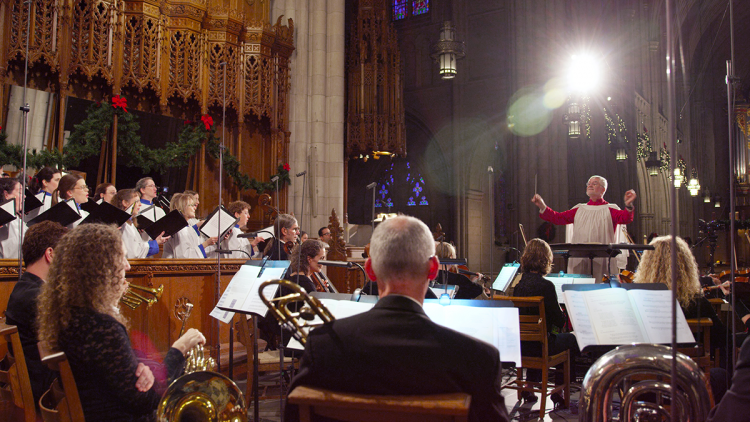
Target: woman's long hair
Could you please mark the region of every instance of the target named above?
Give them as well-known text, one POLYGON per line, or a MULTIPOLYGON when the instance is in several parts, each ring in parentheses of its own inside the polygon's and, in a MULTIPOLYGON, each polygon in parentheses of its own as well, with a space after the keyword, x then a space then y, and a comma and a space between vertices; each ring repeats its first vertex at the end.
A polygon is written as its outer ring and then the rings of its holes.
POLYGON ((543 240, 535 237, 528 242, 520 259, 522 272, 536 272, 546 276, 551 271, 553 260, 553 256, 552 251, 548 243, 543 240))
POLYGON ((194 204, 194 200, 193 200, 192 196, 182 193, 178 193, 172 196, 170 203, 170 210, 177 210, 184 215, 186 214, 186 210, 188 206, 194 204))
POLYGON ((264 255, 269 256, 272 247, 276 247, 274 245, 276 241, 280 241, 282 234, 282 229, 291 229, 297 222, 296 218, 289 214, 279 214, 275 220, 273 225, 274 229, 274 234, 275 238, 268 241, 264 250, 264 255))
POLYGON ((289 270, 289 274, 293 274, 298 272, 308 276, 309 273, 309 265, 308 258, 313 259, 319 254, 319 252, 325 248, 324 243, 315 239, 308 239, 300 245, 296 245, 289 255, 290 263, 289 270))
POLYGON ((123 283, 122 276, 124 256, 123 243, 119 230, 112 225, 88 224, 76 227, 60 239, 55 248, 55 255, 50 267, 47 281, 43 283, 38 302, 38 314, 39 340, 46 343, 53 349, 57 347, 59 336, 69 325, 72 308, 88 308, 100 313, 109 315, 124 323, 124 319, 119 311, 118 301, 123 292, 123 283))
POLYGON ((80 180, 84 178, 78 174, 70 173, 61 178, 57 189, 53 192, 52 197, 52 205, 56 205, 58 202, 69 199, 68 192, 74 189, 76 184, 80 180))
MULTIPOLYGON (((665 283, 671 290, 671 236, 661 236, 653 239, 650 243, 655 249, 645 251, 642 257, 633 281, 635 283, 665 283)), ((686 242, 681 238, 677 236, 677 290, 676 294, 678 301, 683 308, 691 305, 702 294, 696 262, 686 242)))

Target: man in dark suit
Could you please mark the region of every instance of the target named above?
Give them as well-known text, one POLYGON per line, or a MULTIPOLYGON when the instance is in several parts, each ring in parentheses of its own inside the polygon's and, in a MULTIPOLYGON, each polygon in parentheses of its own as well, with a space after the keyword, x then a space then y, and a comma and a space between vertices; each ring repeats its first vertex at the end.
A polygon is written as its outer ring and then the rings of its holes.
POLYGON ((49 386, 55 377, 54 373, 41 363, 39 352, 37 346, 37 330, 36 326, 37 304, 37 297, 44 281, 47 277, 53 255, 53 250, 59 239, 69 230, 59 224, 47 221, 32 226, 25 234, 22 246, 22 250, 25 266, 25 270, 10 295, 6 311, 6 319, 8 324, 17 326, 28 370, 34 397, 36 403, 49 386))
MULTIPOLYGON (((746 421, 750 420, 750 342, 747 338, 743 343, 740 352, 732 378, 731 388, 724 395, 720 402, 710 411, 707 422, 740 421, 746 421)), ((714 372, 712 371, 711 375, 713 382, 714 372)))
MULTIPOLYGON (((362 394, 387 395, 418 395, 463 392, 471 395, 470 421, 507 421, 508 417, 501 391, 501 369, 499 353, 493 346, 432 322, 421 307, 429 281, 437 275, 439 262, 435 255, 435 244, 427 225, 412 217, 399 216, 385 221, 376 228, 371 239, 370 256, 364 266, 369 277, 378 283, 380 298, 374 308, 362 314, 334 321, 311 332, 306 345, 299 372, 292 382, 290 391, 301 385, 362 394)), ((298 408, 289 405, 286 412, 287 420, 298 420, 298 408)))

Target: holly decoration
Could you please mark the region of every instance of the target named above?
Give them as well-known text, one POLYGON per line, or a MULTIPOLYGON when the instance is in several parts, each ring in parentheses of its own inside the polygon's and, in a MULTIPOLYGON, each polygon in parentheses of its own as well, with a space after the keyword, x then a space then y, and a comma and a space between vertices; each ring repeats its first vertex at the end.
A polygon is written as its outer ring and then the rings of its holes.
MULTIPOLYGON (((108 139, 116 114, 118 118, 117 135, 118 155, 126 166, 138 168, 147 174, 156 169, 164 173, 167 169, 183 167, 200 151, 202 142, 206 140, 206 150, 215 159, 219 158, 220 144, 211 115, 203 115, 197 122, 187 121, 179 134, 176 142, 168 142, 164 148, 158 149, 149 148, 142 144, 137 132, 140 128, 135 115, 127 111, 127 102, 124 97, 114 96, 110 102, 102 101, 91 105, 87 110, 87 118, 75 127, 62 153, 57 150, 30 151, 27 155, 27 166, 31 168, 40 168, 47 166, 66 168, 75 167, 84 159, 100 154, 102 141, 108 139)), ((223 168, 241 190, 254 189, 258 194, 275 189, 275 182, 261 182, 240 171, 240 161, 225 150, 223 168)), ((22 146, 12 145, 6 142, 7 135, 0 126, 0 163, 22 167, 22 146)), ((279 164, 276 174, 268 177, 279 176, 280 188, 291 183, 288 164, 279 164)))

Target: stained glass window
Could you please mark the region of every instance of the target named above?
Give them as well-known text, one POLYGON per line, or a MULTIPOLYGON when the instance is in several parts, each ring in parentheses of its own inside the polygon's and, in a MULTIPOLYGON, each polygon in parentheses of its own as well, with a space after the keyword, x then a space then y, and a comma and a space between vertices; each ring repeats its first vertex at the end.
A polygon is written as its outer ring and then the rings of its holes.
POLYGON ((399 20, 404 19, 407 15, 407 6, 408 0, 393 0, 393 20, 399 20))
POLYGON ((429 12, 429 0, 414 0, 412 3, 412 14, 416 16, 417 15, 425 14, 425 13, 429 12))

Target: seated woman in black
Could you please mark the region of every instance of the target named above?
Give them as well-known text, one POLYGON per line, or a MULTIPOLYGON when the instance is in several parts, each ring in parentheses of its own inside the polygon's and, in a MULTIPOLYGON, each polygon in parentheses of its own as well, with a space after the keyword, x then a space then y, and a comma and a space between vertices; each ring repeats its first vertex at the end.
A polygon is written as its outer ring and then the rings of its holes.
MULTIPOLYGON (((553 256, 550 246, 543 240, 536 238, 529 241, 521 258, 522 277, 514 290, 514 296, 520 297, 543 296, 544 300, 548 337, 548 354, 553 355, 569 349, 570 356, 571 380, 575 379, 573 358, 578 355, 579 351, 574 334, 570 333, 561 333, 560 329, 565 325, 566 319, 559 305, 555 287, 552 282, 543 277, 551 271, 553 256)), ((521 342, 522 355, 533 356, 541 356, 538 343, 521 342)), ((541 370, 527 369, 526 380, 532 382, 541 382, 541 370)), ((562 384, 564 380, 564 365, 558 365, 555 372, 555 381, 557 385, 562 384)), ((564 403, 564 399, 558 392, 549 397, 554 403, 556 408, 564 403)), ((538 398, 532 393, 523 391, 522 396, 526 402, 535 402, 538 398)), ((520 314, 535 314, 536 311, 522 308, 518 310, 520 314)))
MULTIPOLYGON (((76 382, 86 421, 120 421, 153 420, 160 400, 151 370, 147 370, 148 377, 143 378, 144 369, 131 347, 124 316, 120 313, 119 300, 128 288, 125 272, 130 268, 125 247, 118 229, 112 225, 86 224, 72 230, 60 239, 56 246, 47 281, 43 285, 38 302, 39 339, 48 349, 65 351, 76 382)), ((174 343, 163 360, 171 381, 182 373, 186 353, 199 343, 205 343, 205 338, 198 330, 191 329, 174 343)), ((165 383, 169 380, 156 380, 165 383)))
MULTIPOLYGON (((480 298, 487 299, 482 295, 484 291, 482 286, 478 281, 482 274, 478 274, 470 278, 457 272, 453 272, 449 269, 445 269, 441 262, 441 267, 435 280, 436 283, 454 285, 459 286, 455 296, 456 299, 471 299, 480 298)), ((441 261, 444 259, 456 259, 456 251, 454 246, 446 242, 436 242, 436 255, 441 261)))
MULTIPOLYGON (((290 265, 287 271, 287 275, 285 278, 301 286, 308 294, 316 291, 315 285, 311 278, 313 273, 320 271, 322 267, 318 262, 325 259, 325 247, 323 243, 317 240, 310 239, 305 241, 300 245, 295 246, 289 255, 290 265)), ((290 292, 286 293, 282 291, 282 295, 290 292)))
POLYGON ((290 259, 284 248, 285 244, 296 241, 300 230, 299 226, 295 217, 288 214, 279 214, 274 222, 274 234, 275 238, 268 241, 264 249, 264 256, 268 256, 270 260, 288 260, 290 259))
MULTIPOLYGON (((710 330, 711 342, 711 350, 725 350, 726 334, 725 328, 709 301, 704 297, 699 278, 697 263, 686 242, 681 238, 677 236, 677 288, 676 297, 682 309, 686 319, 697 318, 710 318, 713 324, 710 330)), ((650 244, 656 249, 644 251, 640 264, 634 278, 634 283, 662 283, 671 289, 671 236, 661 236, 653 239, 650 244)), ((725 358, 725 353, 721 353, 720 366, 726 369, 725 358)))

